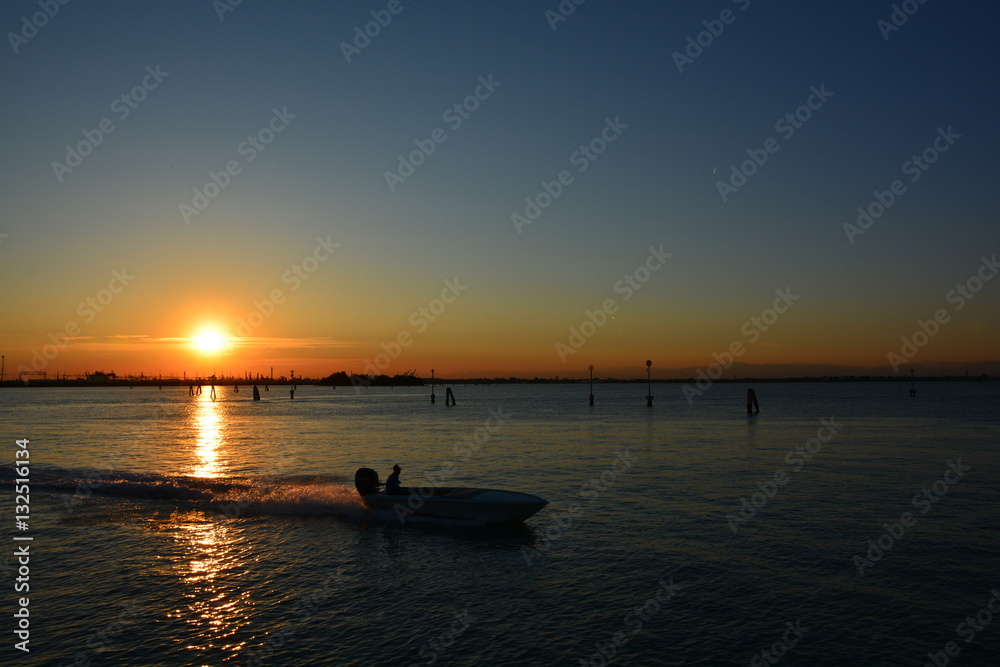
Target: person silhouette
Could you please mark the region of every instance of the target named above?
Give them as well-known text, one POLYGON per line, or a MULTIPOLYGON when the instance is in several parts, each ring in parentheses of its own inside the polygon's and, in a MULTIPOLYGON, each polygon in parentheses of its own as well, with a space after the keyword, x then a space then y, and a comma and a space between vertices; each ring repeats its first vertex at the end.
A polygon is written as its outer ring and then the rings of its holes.
POLYGON ((404 494, 407 492, 400 484, 399 476, 402 468, 396 463, 393 467, 393 472, 388 477, 386 481, 386 494, 404 494))

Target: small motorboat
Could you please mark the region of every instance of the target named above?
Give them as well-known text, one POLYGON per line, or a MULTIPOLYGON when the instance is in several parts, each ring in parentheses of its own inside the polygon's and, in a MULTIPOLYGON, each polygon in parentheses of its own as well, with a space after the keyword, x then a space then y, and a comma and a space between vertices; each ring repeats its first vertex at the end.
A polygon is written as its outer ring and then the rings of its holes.
POLYGON ((440 487, 410 488, 406 494, 388 494, 384 492, 384 484, 380 483, 378 473, 371 468, 359 468, 355 476, 356 488, 366 506, 370 508, 394 511, 401 519, 408 515, 416 515, 481 523, 505 523, 522 522, 535 514, 547 505, 548 501, 529 493, 480 488, 458 487, 440 487))

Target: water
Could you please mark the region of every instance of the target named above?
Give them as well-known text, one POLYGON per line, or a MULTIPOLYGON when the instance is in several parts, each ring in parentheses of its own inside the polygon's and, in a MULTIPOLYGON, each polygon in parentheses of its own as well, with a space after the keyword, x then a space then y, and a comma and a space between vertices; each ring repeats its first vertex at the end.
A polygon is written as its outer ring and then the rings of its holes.
MULTIPOLYGON (((677 384, 654 386, 655 407, 645 407, 645 385, 596 385, 596 406, 587 406, 587 385, 456 387, 457 406, 429 405, 427 388, 350 390, 300 386, 293 401, 276 387, 255 404, 248 390, 190 397, 184 388, 0 390, 5 448, 12 459, 18 438, 30 438, 31 519, 29 531, 7 535, 30 535, 30 654, 5 645, 3 660, 28 665, 340 665, 605 664, 604 650, 619 665, 771 664, 759 651, 787 665, 924 665, 951 640, 960 651, 953 664, 993 664, 1000 649, 1000 622, 987 607, 993 589, 1000 590, 998 539, 1000 384, 923 383, 914 399, 900 383, 760 384, 755 387, 763 411, 752 419, 744 413, 746 385, 715 385, 689 405, 677 384), (416 487, 434 473, 443 484, 521 490, 546 497, 551 505, 521 526, 496 528, 374 515, 361 505, 352 485, 357 467, 375 467, 384 478, 396 461, 403 465, 403 482, 416 487), (867 565, 854 562, 881 538, 883 547, 867 565), (928 486, 935 503, 918 496, 928 486)), ((5 609, 15 610, 15 563, 10 542, 3 561, 5 609)), ((7 514, 14 515, 13 468, 1 468, 7 514)), ((5 613, 9 643, 16 621, 5 613)))

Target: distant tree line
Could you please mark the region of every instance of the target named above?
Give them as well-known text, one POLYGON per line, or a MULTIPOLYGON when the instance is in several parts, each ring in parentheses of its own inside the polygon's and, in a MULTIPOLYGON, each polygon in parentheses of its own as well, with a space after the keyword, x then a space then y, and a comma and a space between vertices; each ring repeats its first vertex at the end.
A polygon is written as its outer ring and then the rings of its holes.
POLYGON ((349 375, 342 371, 334 373, 320 380, 319 384, 323 385, 342 386, 423 386, 424 380, 416 376, 416 370, 390 376, 385 374, 373 375, 349 375))

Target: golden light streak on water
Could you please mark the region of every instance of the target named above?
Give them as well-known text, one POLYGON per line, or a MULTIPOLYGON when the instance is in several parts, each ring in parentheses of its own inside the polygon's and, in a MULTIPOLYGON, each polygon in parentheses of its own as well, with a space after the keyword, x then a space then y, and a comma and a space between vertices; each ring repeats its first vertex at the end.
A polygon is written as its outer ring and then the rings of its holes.
POLYGON ((191 474, 196 477, 219 477, 222 473, 219 457, 225 443, 224 433, 226 425, 225 409, 222 404, 212 399, 210 389, 195 397, 198 402, 193 413, 194 430, 197 438, 195 452, 196 461, 191 474))

